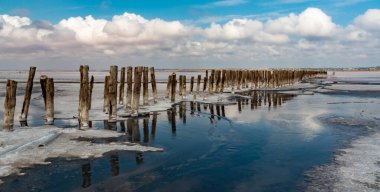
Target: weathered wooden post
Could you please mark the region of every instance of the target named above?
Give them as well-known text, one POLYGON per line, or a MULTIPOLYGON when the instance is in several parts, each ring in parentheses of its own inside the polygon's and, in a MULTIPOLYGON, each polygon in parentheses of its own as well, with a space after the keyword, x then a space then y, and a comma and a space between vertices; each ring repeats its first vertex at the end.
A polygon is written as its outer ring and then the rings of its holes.
POLYGON ((24 98, 23 105, 20 117, 20 121, 27 121, 27 119, 29 108, 30 102, 33 86, 33 80, 35 75, 36 67, 30 67, 28 79, 27 85, 25 90, 25 94, 24 98))
POLYGON ((88 104, 90 100, 89 95, 90 90, 89 83, 89 75, 88 70, 89 72, 89 67, 86 65, 81 68, 81 81, 80 92, 79 105, 80 111, 79 115, 80 123, 80 129, 85 129, 89 128, 89 116, 88 112, 89 108, 89 104, 88 104))
POLYGON ((90 85, 89 95, 88 104, 88 109, 91 109, 92 103, 92 95, 94 84, 94 77, 93 75, 91 76, 90 85))
POLYGON ((6 87, 6 92, 4 104, 3 124, 3 130, 7 131, 11 131, 13 130, 14 120, 14 115, 16 103, 16 98, 17 82, 13 80, 7 80, 6 87))
POLYGON ((127 69, 127 84, 126 101, 126 107, 129 108, 131 107, 132 103, 132 70, 133 70, 131 66, 128 66, 127 69))
POLYGON ((193 94, 194 80, 194 76, 191 76, 190 87, 190 94, 193 94))
MULTIPOLYGON (((183 80, 182 75, 179 75, 179 86, 177 87, 179 87, 178 91, 178 95, 181 96, 182 96, 183 82, 183 80)), ((180 98, 183 99, 183 97, 180 98)))
POLYGON ((46 125, 50 125, 54 124, 54 82, 53 78, 47 78, 46 81, 46 98, 45 115, 45 123, 46 125))
POLYGON ((148 101, 148 86, 149 82, 148 75, 148 67, 143 67, 143 105, 146 106, 149 104, 148 101))
POLYGON ((183 75, 182 78, 183 78, 182 83, 182 87, 183 85, 182 90, 182 97, 185 98, 186 98, 186 75, 183 75))
POLYGON ((142 67, 135 67, 134 80, 133 98, 132 110, 132 114, 137 116, 138 115, 139 105, 140 96, 141 88, 141 81, 142 71, 142 67))
POLYGON ((108 113, 109 113, 109 97, 108 92, 109 82, 110 76, 106 76, 104 82, 104 97, 103 108, 103 112, 108 113))
POLYGON ((151 67, 150 70, 151 80, 151 84, 152 88, 153 96, 154 103, 157 103, 158 96, 157 93, 157 89, 155 75, 154 67, 151 67))
POLYGON ((48 77, 45 75, 41 75, 40 78, 40 82, 42 95, 44 100, 44 105, 46 108, 46 81, 48 77))
POLYGON ((125 67, 121 67, 120 74, 120 78, 119 93, 119 103, 120 105, 124 104, 124 96, 125 80, 125 67))
POLYGON ((79 68, 80 76, 80 80, 79 87, 80 85, 79 92, 79 98, 78 102, 79 100, 78 109, 78 115, 80 114, 81 100, 79 99, 83 96, 81 95, 82 93, 82 86, 83 82, 82 84, 83 76, 83 67, 85 66, 81 65, 80 66, 80 70, 79 68))
POLYGON ((115 122, 117 117, 117 86, 118 66, 114 65, 113 65, 111 66, 110 67, 110 75, 108 91, 109 103, 109 122, 115 122))
POLYGON ((171 76, 171 102, 175 102, 176 84, 177 84, 176 76, 177 75, 173 72, 171 76))
POLYGON ((201 76, 202 75, 198 75, 197 80, 196 94, 200 95, 199 94, 200 90, 201 76))
POLYGON ((226 70, 222 70, 222 76, 221 81, 220 92, 223 93, 224 91, 225 84, 226 78, 226 70))
POLYGON ((171 87, 172 81, 171 83, 172 77, 172 75, 169 75, 168 78, 167 86, 166 91, 166 98, 169 98, 171 91, 171 87))
POLYGON ((213 84, 213 79, 212 72, 208 79, 208 83, 209 81, 208 86, 208 94, 210 95, 214 94, 211 92, 213 91, 212 88, 214 87, 213 84))

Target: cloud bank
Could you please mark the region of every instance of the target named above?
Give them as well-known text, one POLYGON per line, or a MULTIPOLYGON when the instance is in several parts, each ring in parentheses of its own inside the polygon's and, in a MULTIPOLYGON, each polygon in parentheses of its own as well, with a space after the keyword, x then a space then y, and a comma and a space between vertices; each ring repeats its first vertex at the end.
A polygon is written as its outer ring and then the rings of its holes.
POLYGON ((262 21, 251 19, 233 19, 223 24, 211 23, 205 27, 187 25, 179 21, 166 21, 158 18, 154 19, 147 19, 142 16, 131 13, 113 16, 111 20, 98 19, 91 16, 83 17, 71 17, 54 24, 44 21, 34 21, 26 17, 4 15, 0 15, 0 61, 0 68, 7 68, 9 64, 30 63, 39 63, 64 68, 65 64, 93 64, 99 67, 111 64, 146 64, 157 65, 163 68, 176 66, 181 68, 204 67, 220 67, 224 66, 237 67, 308 67, 329 66, 334 67, 357 66, 378 66, 380 47, 380 9, 371 9, 358 16, 348 26, 341 26, 335 23, 332 18, 318 8, 308 8, 299 14, 291 13, 289 15, 262 21))

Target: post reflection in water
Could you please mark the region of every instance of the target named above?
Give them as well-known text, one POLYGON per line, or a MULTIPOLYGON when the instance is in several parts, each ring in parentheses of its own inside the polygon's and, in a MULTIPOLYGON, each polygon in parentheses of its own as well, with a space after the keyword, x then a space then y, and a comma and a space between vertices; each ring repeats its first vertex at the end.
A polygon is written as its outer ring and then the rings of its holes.
POLYGON ((137 142, 141 141, 140 131, 139 127, 139 123, 138 118, 132 118, 131 125, 132 123, 132 134, 133 142, 137 142))
MULTIPOLYGON (((258 109, 261 105, 263 99, 264 103, 263 108, 267 107, 268 110, 274 109, 281 106, 289 100, 295 97, 295 95, 284 94, 268 91, 254 91, 250 93, 244 93, 248 96, 252 96, 250 99, 242 98, 236 98, 237 105, 237 109, 236 109, 236 105, 230 106, 218 104, 203 104, 205 109, 209 108, 209 114, 210 124, 215 124, 225 118, 229 110, 237 110, 241 113, 245 110, 253 110, 258 109)), ((154 112, 152 115, 151 124, 150 123, 150 117, 146 117, 142 119, 142 122, 139 122, 139 118, 129 118, 124 121, 120 121, 120 128, 114 123, 109 123, 106 119, 104 122, 104 129, 114 130, 120 132, 125 132, 129 142, 140 142, 141 138, 139 126, 139 123, 142 123, 143 129, 143 143, 146 144, 152 141, 154 141, 156 132, 158 117, 158 112, 154 112), (151 125, 150 130, 149 129, 149 125, 151 125)), ((177 110, 179 119, 182 119, 183 124, 186 125, 186 114, 187 112, 186 107, 190 108, 191 117, 189 118, 195 117, 196 109, 200 115, 201 113, 201 103, 191 101, 188 107, 186 102, 183 102, 175 106, 171 109, 167 110, 167 119, 171 127, 172 135, 176 137, 176 122, 177 110)), ((116 176, 120 174, 119 154, 113 154, 109 156, 110 171, 112 176, 116 176)), ((82 187, 85 188, 91 186, 91 167, 90 163, 82 164, 82 177, 83 175, 82 187)), ((143 162, 143 152, 134 152, 136 165, 141 165, 143 162)))
POLYGON ((141 152, 136 152, 135 155, 136 164, 139 165, 143 163, 143 153, 141 152))
POLYGON ((116 129, 119 130, 117 131, 122 133, 125 132, 125 121, 120 121, 120 128, 116 129))
POLYGON ((157 112, 154 112, 152 117, 151 132, 151 140, 154 141, 155 137, 156 130, 157 124, 157 112))
POLYGON ((115 122, 110 122, 107 120, 103 120, 104 128, 104 129, 109 130, 117 131, 117 123, 115 122))
POLYGON ((28 125, 27 121, 20 121, 20 127, 28 127, 28 125))
POLYGON ((115 176, 119 175, 119 158, 117 154, 114 154, 110 156, 110 160, 111 172, 111 176, 115 176))
POLYGON ((143 126, 144 138, 143 142, 146 143, 150 142, 149 141, 149 118, 144 118, 143 121, 143 126))
POLYGON ((90 163, 84 163, 86 164, 82 164, 82 186, 83 188, 87 188, 87 187, 91 186, 91 167, 90 163))

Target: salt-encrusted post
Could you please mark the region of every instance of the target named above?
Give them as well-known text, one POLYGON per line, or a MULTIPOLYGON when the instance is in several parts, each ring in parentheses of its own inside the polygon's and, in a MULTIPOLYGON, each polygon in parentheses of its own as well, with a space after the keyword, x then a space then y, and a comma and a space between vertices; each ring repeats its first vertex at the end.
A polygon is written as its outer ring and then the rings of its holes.
POLYGON ((112 66, 110 66, 110 75, 108 91, 109 101, 109 122, 116 121, 117 115, 117 86, 118 66, 114 65, 112 66))
POLYGON ((4 104, 3 124, 3 130, 7 131, 11 131, 13 129, 14 121, 14 115, 16 103, 16 96, 17 82, 13 80, 7 80, 6 87, 6 92, 4 104))
POLYGON ((91 109, 92 99, 92 95, 94 84, 94 77, 92 74, 90 82, 90 88, 88 98, 89 96, 88 103, 88 109, 91 109))
POLYGON ((79 68, 80 76, 80 81, 79 86, 80 84, 79 93, 79 98, 78 102, 79 100, 78 109, 78 115, 80 114, 81 106, 81 99, 80 99, 82 96, 82 88, 83 82, 82 84, 83 76, 83 70, 84 66, 82 65, 80 65, 80 70, 79 68))
POLYGON ((151 84, 152 88, 153 96, 154 103, 157 103, 157 97, 158 99, 157 93, 157 89, 155 75, 154 67, 152 67, 150 68, 151 84))
POLYGON ((119 94, 119 103, 120 105, 124 104, 124 95, 125 79, 125 67, 121 67, 120 76, 119 94))
POLYGON ((129 66, 127 68, 127 84, 126 101, 126 107, 129 108, 131 107, 132 103, 131 104, 132 100, 132 68, 133 67, 129 66))
POLYGON ((149 82, 148 75, 148 67, 143 67, 143 105, 146 106, 149 104, 148 101, 148 86, 149 82))
POLYGON ((173 72, 171 76, 171 102, 175 102, 176 84, 177 82, 176 79, 176 74, 173 72))
POLYGON ((80 99, 79 105, 80 111, 79 115, 80 123, 80 129, 85 129, 89 128, 89 116, 88 112, 89 108, 89 104, 88 104, 90 100, 89 95, 90 90, 89 83, 89 75, 88 70, 89 72, 89 68, 86 64, 85 66, 81 67, 81 79, 80 84, 81 82, 80 89, 80 96, 79 101, 80 99))
POLYGON ((46 125, 50 125, 54 124, 54 82, 53 78, 47 78, 46 81, 46 98, 45 115, 45 123, 46 125))
POLYGON ((171 83, 172 77, 172 75, 169 75, 168 78, 167 86, 166 91, 166 98, 169 98, 171 92, 170 89, 171 91, 171 87, 172 81, 171 83))
POLYGON ((103 112, 108 113, 109 111, 109 97, 108 92, 109 82, 110 76, 106 76, 104 82, 104 99, 103 108, 103 112))
POLYGON ((20 121, 27 121, 27 119, 29 108, 30 102, 33 86, 33 80, 35 75, 36 67, 30 67, 28 79, 27 85, 25 90, 25 94, 24 98, 23 105, 20 117, 20 121))
POLYGON ((134 83, 133 96, 132 113, 132 114, 137 115, 138 115, 139 104, 140 96, 141 87, 141 83, 142 67, 135 67, 134 78, 134 83))

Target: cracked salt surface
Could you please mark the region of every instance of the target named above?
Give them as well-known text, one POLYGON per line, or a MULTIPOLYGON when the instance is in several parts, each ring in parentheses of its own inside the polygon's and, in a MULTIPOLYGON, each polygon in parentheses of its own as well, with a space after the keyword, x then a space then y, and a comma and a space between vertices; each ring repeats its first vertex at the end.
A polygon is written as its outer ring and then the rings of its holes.
POLYGON ((62 129, 55 127, 34 127, 32 128, 25 128, 17 129, 12 132, 3 132, 0 135, 1 146, 0 144, 0 178, 13 174, 22 174, 20 169, 38 164, 47 164, 46 160, 49 158, 56 158, 60 157, 67 158, 80 158, 99 157, 107 152, 116 150, 137 151, 141 152, 150 151, 160 152, 164 150, 161 148, 150 147, 128 142, 108 143, 109 144, 99 143, 96 144, 89 142, 75 140, 78 138, 98 138, 117 137, 124 134, 110 131, 99 129, 90 129, 86 131, 81 131, 77 129, 62 129))

